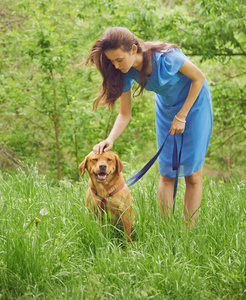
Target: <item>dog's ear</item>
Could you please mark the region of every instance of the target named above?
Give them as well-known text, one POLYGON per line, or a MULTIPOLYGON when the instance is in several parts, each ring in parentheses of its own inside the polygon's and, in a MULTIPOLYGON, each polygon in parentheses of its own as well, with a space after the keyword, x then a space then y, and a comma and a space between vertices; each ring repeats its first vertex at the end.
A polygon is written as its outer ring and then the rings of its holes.
POLYGON ((83 176, 86 168, 87 168, 88 157, 87 155, 83 162, 79 165, 79 169, 81 173, 81 176, 83 176))
POLYGON ((116 170, 118 174, 122 172, 124 166, 123 165, 123 164, 119 158, 118 155, 115 154, 116 164, 116 170))

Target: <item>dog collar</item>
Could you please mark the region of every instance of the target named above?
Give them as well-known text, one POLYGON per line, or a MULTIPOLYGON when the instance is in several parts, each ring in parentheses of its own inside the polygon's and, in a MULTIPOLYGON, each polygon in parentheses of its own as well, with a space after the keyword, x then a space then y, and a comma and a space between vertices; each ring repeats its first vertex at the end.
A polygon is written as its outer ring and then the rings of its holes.
MULTIPOLYGON (((110 193, 109 194, 107 197, 111 197, 112 196, 118 192, 124 187, 125 183, 123 182, 120 186, 110 193)), ((91 187, 91 191, 97 196, 103 198, 101 199, 105 199, 99 195, 98 194, 96 190, 92 188, 91 187)))
MULTIPOLYGON (((102 212, 106 212, 107 214, 107 200, 105 196, 105 198, 100 196, 101 195, 98 195, 96 190, 92 188, 91 187, 91 191, 97 196, 101 198, 101 208, 102 212)), ((123 182, 122 184, 107 196, 107 197, 111 197, 112 196, 118 192, 124 187, 125 183, 123 182)))

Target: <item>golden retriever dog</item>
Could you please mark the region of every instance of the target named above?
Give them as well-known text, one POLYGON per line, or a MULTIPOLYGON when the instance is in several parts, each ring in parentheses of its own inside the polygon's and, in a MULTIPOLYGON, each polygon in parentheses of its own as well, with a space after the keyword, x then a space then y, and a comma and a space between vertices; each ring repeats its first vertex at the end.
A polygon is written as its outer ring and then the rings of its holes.
POLYGON ((89 153, 79 167, 82 177, 86 169, 89 176, 89 187, 86 194, 86 207, 93 210, 96 215, 101 219, 103 219, 103 215, 106 213, 109 221, 114 224, 117 224, 124 227, 125 232, 128 237, 129 242, 131 239, 131 228, 134 221, 134 213, 132 209, 132 198, 128 186, 125 184, 122 172, 123 168, 123 164, 117 155, 113 151, 108 151, 101 154, 96 154, 93 152, 89 153))

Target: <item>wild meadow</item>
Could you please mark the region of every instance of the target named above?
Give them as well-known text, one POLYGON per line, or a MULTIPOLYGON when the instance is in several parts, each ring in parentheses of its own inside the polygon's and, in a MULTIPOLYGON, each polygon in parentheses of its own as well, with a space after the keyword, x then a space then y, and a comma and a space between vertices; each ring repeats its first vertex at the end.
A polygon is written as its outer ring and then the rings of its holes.
POLYGON ((226 180, 204 177, 203 200, 194 229, 190 231, 182 218, 184 187, 184 181, 180 178, 175 213, 168 219, 160 219, 157 190, 159 180, 157 175, 148 174, 131 188, 136 216, 132 244, 125 242, 124 235, 108 223, 100 224, 94 219, 86 218, 84 200, 87 187, 87 178, 83 178, 81 182, 74 183, 69 181, 52 182, 38 172, 35 167, 25 171, 19 170, 11 174, 0 174, 0 299, 210 299, 246 299, 246 189, 245 182, 241 180, 226 180))
MULTIPOLYGON (((246 4, 241 0, 182 0, 176 1, 150 0, 78 0, 68 1, 0 0, 0 208, 0 299, 48 299, 101 299, 179 299, 183 300, 246 299, 246 183, 243 179, 246 173, 245 152, 246 139, 245 70, 245 26, 246 4), (95 40, 110 26, 121 26, 127 28, 144 41, 162 41, 179 45, 185 54, 206 76, 212 96, 214 121, 213 132, 206 159, 207 166, 211 173, 221 177, 204 177, 203 199, 194 229, 190 232, 182 217, 183 211, 184 181, 180 178, 175 213, 169 218, 160 218, 157 192, 159 178, 156 172, 151 171, 131 188, 136 219, 133 231, 133 242, 128 244, 123 233, 107 223, 99 224, 96 219, 85 217, 85 196, 88 185, 86 176, 81 178, 78 169, 79 164, 97 142, 107 138, 118 114, 119 102, 112 113, 100 107, 95 113, 91 113, 93 101, 98 94, 102 80, 96 69, 82 66, 95 40)), ((141 162, 147 162, 156 152, 154 93, 147 92, 132 101, 132 118, 128 127, 114 145, 114 150, 122 160, 129 162, 123 172, 126 180, 135 174, 141 162)))

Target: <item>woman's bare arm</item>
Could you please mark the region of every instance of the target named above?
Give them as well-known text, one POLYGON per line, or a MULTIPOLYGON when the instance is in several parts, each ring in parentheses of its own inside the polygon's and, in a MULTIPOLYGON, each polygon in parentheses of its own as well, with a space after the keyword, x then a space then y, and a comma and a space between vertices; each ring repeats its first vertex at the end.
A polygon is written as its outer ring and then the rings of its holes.
POLYGON ((176 133, 183 133, 185 126, 185 119, 187 116, 192 106, 196 100, 201 90, 205 80, 205 77, 203 73, 193 64, 187 60, 186 60, 183 65, 179 70, 182 73, 186 76, 190 78, 192 81, 188 95, 185 102, 180 110, 177 114, 177 118, 174 118, 171 126, 170 131, 171 135, 175 134, 176 133))
POLYGON ((121 95, 120 100, 120 110, 113 127, 107 139, 101 142, 93 147, 93 151, 98 154, 100 153, 100 154, 109 150, 113 147, 113 144, 116 139, 122 134, 129 122, 131 118, 131 90, 129 90, 121 95))

